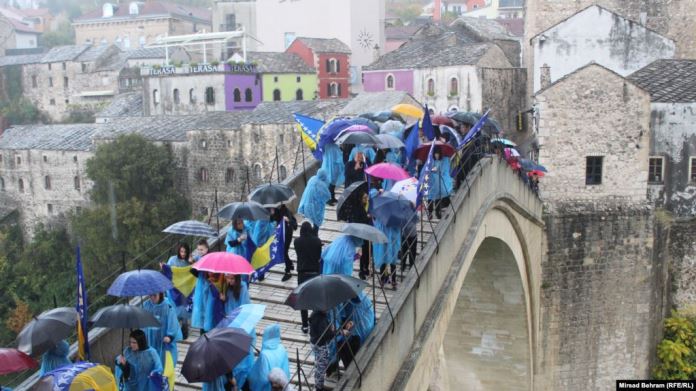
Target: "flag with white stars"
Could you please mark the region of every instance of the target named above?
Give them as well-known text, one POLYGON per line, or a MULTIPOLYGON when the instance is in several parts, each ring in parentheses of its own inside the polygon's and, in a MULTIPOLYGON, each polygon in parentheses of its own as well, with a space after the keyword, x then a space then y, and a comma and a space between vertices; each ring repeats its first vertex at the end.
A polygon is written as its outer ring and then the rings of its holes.
POLYGON ((429 182, 431 174, 433 163, 433 154, 435 145, 435 141, 432 141, 426 161, 421 171, 418 186, 418 190, 416 202, 416 207, 419 207, 421 205, 423 197, 428 195, 429 188, 430 184, 429 182))
POLYGON ((281 220, 276 227, 274 235, 269 239, 267 243, 257 249, 252 259, 252 266, 256 268, 255 277, 263 275, 267 272, 274 266, 285 262, 285 253, 284 249, 285 243, 285 225, 284 220, 281 220))

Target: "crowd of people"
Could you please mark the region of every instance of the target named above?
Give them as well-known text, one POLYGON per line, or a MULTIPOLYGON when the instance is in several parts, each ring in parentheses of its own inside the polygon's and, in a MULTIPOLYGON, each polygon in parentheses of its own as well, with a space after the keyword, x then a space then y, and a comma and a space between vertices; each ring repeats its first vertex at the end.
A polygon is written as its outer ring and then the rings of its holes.
MULTIPOLYGON (((302 284, 322 274, 353 275, 357 263, 357 277, 364 280, 374 274, 379 284, 397 289, 397 264, 405 271, 414 265, 417 249, 418 205, 422 197, 423 213, 430 218, 442 218, 450 204, 450 195, 463 183, 465 176, 482 156, 492 152, 503 159, 537 192, 541 171, 522 168, 520 154, 510 146, 491 141, 491 135, 480 131, 463 149, 459 142, 470 131, 473 124, 451 121, 451 126, 433 125, 434 137, 429 140, 422 127, 405 125, 403 121, 388 119, 380 124, 380 133, 392 134, 406 143, 417 138, 417 145, 431 143, 430 153, 424 158, 413 153, 413 148, 381 148, 377 145, 340 145, 328 140, 323 145, 320 168, 308 182, 296 210, 305 220, 298 226, 298 219, 286 205, 268 208, 269 220, 233 219, 224 239, 225 250, 251 261, 254 249, 266 243, 280 224, 284 224, 284 282, 291 278, 293 269, 297 268, 297 283, 302 284), (418 201, 410 205, 409 214, 394 224, 375 218, 372 207, 375 200, 391 190, 396 181, 367 175, 368 168, 383 161, 400 167, 418 181, 418 201), (337 204, 336 188, 354 188, 358 189, 341 205, 337 218, 348 222, 372 225, 387 236, 386 243, 375 243, 347 234, 340 236, 324 247, 317 234, 325 221, 326 206, 337 204), (294 239, 295 261, 288 256, 294 233, 299 227, 299 236, 294 239)), ((174 284, 176 288, 152 295, 143 303, 143 308, 160 321, 160 327, 131 330, 128 344, 115 361, 117 380, 125 391, 159 390, 165 382, 173 389, 174 379, 173 368, 178 357, 177 343, 189 338, 190 328, 197 328, 203 333, 211 331, 240 306, 251 303, 249 284, 266 278, 259 272, 251 279, 249 275, 222 274, 199 271, 190 267, 209 252, 208 241, 199 240, 194 251, 185 243, 178 244, 174 255, 160 265, 163 273, 174 281, 191 280, 190 284, 174 284)), ((327 377, 338 372, 339 364, 348 367, 376 324, 373 302, 363 293, 336 309, 329 311, 300 311, 302 333, 308 334, 314 358, 314 381, 316 390, 323 391, 327 377)), ((204 391, 240 390, 263 391, 291 389, 288 353, 283 345, 280 326, 273 324, 265 328, 260 351, 255 355, 256 332, 252 330, 249 354, 230 372, 202 385, 204 391)), ((42 357, 41 375, 69 363, 67 342, 62 341, 42 357)))

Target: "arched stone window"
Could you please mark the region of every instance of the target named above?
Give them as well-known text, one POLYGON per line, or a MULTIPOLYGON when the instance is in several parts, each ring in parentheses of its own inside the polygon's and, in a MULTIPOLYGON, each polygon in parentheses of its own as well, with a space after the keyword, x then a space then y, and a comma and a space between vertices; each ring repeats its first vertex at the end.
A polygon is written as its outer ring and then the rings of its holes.
POLYGON ((280 179, 281 181, 286 179, 287 177, 287 168, 283 165, 281 165, 280 168, 280 179))
POLYGON ((450 80, 450 88, 449 95, 451 96, 455 96, 459 95, 459 87, 458 80, 456 77, 452 77, 450 80))
POLYGON ((50 190, 51 188, 51 181, 50 176, 45 176, 44 181, 45 188, 46 190, 50 190))
POLYGON ((328 85, 328 92, 330 97, 335 97, 339 96, 340 92, 339 91, 339 84, 333 82, 328 85))
POLYGON ((303 90, 301 89, 297 89, 296 94, 296 100, 298 101, 302 101, 303 99, 303 90))
POLYGON ((81 187, 80 180, 79 176, 75 176, 74 179, 74 186, 75 190, 80 191, 81 187))
POLYGON ((204 182, 208 182, 209 178, 207 169, 203 167, 204 168, 200 168, 199 173, 199 181, 204 182))
POLYGON ((260 163, 255 163, 253 167, 253 171, 254 179, 259 180, 263 179, 262 178, 262 167, 260 163))
POLYGON ((215 103, 215 91, 213 87, 207 87, 205 92, 206 100, 206 104, 209 105, 214 105, 215 103))
POLYGON ((20 178, 18 181, 18 188, 19 192, 24 192, 24 183, 23 179, 20 178))
POLYGON ((180 104, 180 96, 179 89, 174 89, 173 92, 173 100, 176 105, 180 104))
POLYGON ((273 92, 273 101, 281 101, 281 91, 279 89, 275 89, 273 92))
POLYGON ((191 104, 195 103, 195 92, 193 88, 192 87, 189 91, 189 103, 191 104))
POLYGON ((153 102, 155 106, 159 104, 160 102, 160 97, 158 89, 154 89, 152 93, 153 101, 153 102))
POLYGON ((250 88, 246 88, 245 91, 245 102, 252 102, 253 100, 253 93, 251 89, 250 88))
POLYGON ((234 102, 241 102, 241 92, 239 88, 235 88, 233 92, 233 98, 234 102))
POLYGON ((233 182, 234 180, 234 175, 235 173, 234 168, 228 168, 226 169, 225 182, 228 184, 233 182))
POLYGON ((431 96, 435 95, 435 83, 433 79, 431 78, 430 77, 427 81, 427 95, 431 96))
POLYGON ((392 74, 388 74, 386 77, 385 84, 385 89, 389 90, 393 90, 395 87, 395 79, 393 75, 392 74))

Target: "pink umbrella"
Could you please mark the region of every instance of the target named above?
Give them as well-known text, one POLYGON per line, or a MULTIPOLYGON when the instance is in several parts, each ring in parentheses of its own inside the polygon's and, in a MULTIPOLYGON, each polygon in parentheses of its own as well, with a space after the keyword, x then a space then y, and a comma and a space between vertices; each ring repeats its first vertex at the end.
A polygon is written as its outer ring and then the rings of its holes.
POLYGON ((215 273, 228 274, 250 274, 254 272, 254 270, 250 263, 243 257, 235 254, 224 252, 213 252, 204 256, 192 266, 196 270, 215 273))
POLYGON ((342 136, 349 133, 362 132, 371 133, 369 134, 374 134, 373 130, 368 127, 368 126, 360 124, 355 124, 346 128, 340 132, 338 134, 333 140, 337 140, 342 136))
POLYGON ((411 176, 403 169, 397 165, 390 163, 379 163, 369 167, 364 171, 369 175, 384 179, 388 179, 397 181, 405 179, 411 176))

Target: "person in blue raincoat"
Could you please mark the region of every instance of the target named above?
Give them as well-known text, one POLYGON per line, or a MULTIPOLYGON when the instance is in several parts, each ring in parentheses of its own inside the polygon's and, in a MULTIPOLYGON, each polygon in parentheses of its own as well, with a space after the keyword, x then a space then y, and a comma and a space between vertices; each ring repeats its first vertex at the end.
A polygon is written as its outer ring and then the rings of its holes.
POLYGON ((364 292, 361 292, 359 296, 354 298, 349 301, 344 310, 345 315, 352 323, 351 331, 360 338, 361 344, 364 344, 367 338, 374 328, 375 324, 375 315, 372 302, 364 292))
POLYGON ((323 168, 318 170, 316 175, 309 180, 305 189, 302 195, 298 209, 298 212, 307 218, 313 225, 316 233, 323 222, 326 204, 330 200, 331 196, 328 186, 329 185, 327 172, 323 168))
POLYGON ((247 283, 243 281, 240 275, 225 274, 225 283, 223 287, 223 294, 221 295, 221 299, 224 303, 225 315, 229 315, 235 309, 242 305, 251 303, 247 283))
MULTIPOLYGON (((249 236, 253 243, 256 247, 260 247, 266 243, 270 237, 274 234, 276 226, 274 222, 269 220, 257 220, 255 221, 249 221, 245 222, 246 229, 249 234, 249 236)), ((248 254, 249 258, 246 259, 251 261, 252 254, 248 254)))
MULTIPOLYGON (((168 297, 176 306, 176 313, 182 329, 183 339, 187 339, 191 313, 191 309, 190 305, 191 301, 191 297, 184 297, 174 288, 167 292, 168 297)), ((171 256, 167 261, 167 265, 171 267, 183 267, 190 266, 194 261, 189 245, 185 243, 178 243, 176 250, 176 255, 171 256)), ((204 245, 206 253, 208 247, 207 242, 204 245)), ((203 246, 199 244, 197 248, 202 248, 203 246)), ((167 278, 171 279, 171 275, 167 278)))
POLYGON ((431 215, 434 207, 436 216, 439 220, 441 217, 441 211, 443 207, 448 207, 450 200, 450 195, 452 191, 452 178, 450 172, 450 157, 443 157, 438 146, 433 150, 433 164, 429 180, 428 201, 428 214, 431 215))
MULTIPOLYGON (((402 156, 401 149, 397 148, 392 148, 386 150, 384 162, 394 164, 398 166, 403 167, 403 160, 402 156)), ((383 180, 383 190, 390 190, 393 185, 396 181, 387 179, 383 180)))
POLYGON ((328 180, 328 186, 331 198, 328 203, 332 205, 338 202, 335 197, 335 187, 343 185, 345 178, 344 176, 345 172, 345 165, 343 159, 343 153, 338 145, 331 143, 325 145, 323 153, 323 159, 321 168, 325 170, 328 180))
POLYGON ((123 354, 118 356, 116 360, 116 375, 117 381, 122 382, 125 391, 160 391, 162 386, 150 378, 156 375, 161 376, 163 369, 159 354, 152 348, 148 346, 145 333, 141 329, 137 329, 130 332, 129 346, 124 350, 123 354))
POLYGON ((40 376, 42 376, 48 372, 66 365, 70 365, 72 363, 68 357, 70 347, 66 340, 61 340, 51 349, 42 355, 40 371, 40 376))
POLYGON ((176 250, 177 254, 170 257, 167 262, 168 266, 181 267, 187 266, 192 263, 191 252, 190 246, 185 243, 179 243, 176 250))
POLYGON ((263 339, 262 348, 248 376, 251 391, 271 391, 271 385, 268 379, 268 375, 273 368, 281 368, 289 378, 290 374, 289 369, 289 361, 287 351, 281 343, 280 332, 280 327, 276 324, 265 327, 263 339))
POLYGON ((225 240, 226 248, 226 252, 235 254, 243 257, 248 260, 251 256, 246 253, 247 248, 245 243, 248 237, 248 233, 245 226, 243 219, 235 219, 232 223, 232 225, 227 232, 225 240))
POLYGON ((377 156, 375 149, 371 146, 359 144, 354 146, 351 151, 348 160, 350 161, 354 160, 355 156, 358 152, 362 152, 369 162, 375 162, 376 154, 377 156))
POLYGON ((256 334, 255 330, 248 331, 251 338, 250 346, 250 350, 247 356, 241 362, 237 364, 233 370, 233 376, 239 390, 242 390, 242 388, 248 380, 248 377, 253 366, 255 357, 254 355, 256 340, 256 334))
POLYGON ((157 351, 164 367, 165 362, 166 352, 170 352, 175 364, 178 358, 177 353, 177 342, 182 339, 182 332, 176 314, 176 309, 173 303, 161 293, 158 294, 150 295, 148 300, 144 302, 143 309, 152 314, 160 323, 160 327, 152 327, 144 329, 149 346, 157 351))
POLYGON ((357 297, 351 299, 343 309, 339 315, 340 323, 336 323, 335 327, 341 331, 337 336, 333 355, 334 360, 328 367, 327 374, 334 372, 338 367, 338 360, 342 362, 344 367, 348 367, 359 350, 364 344, 374 327, 375 319, 372 303, 364 292, 357 297))
POLYGON ((387 236, 387 243, 373 243, 373 256, 375 269, 380 271, 382 285, 389 281, 395 290, 397 286, 396 277, 396 264, 399 257, 399 251, 401 247, 401 231, 400 227, 390 227, 383 224, 376 218, 373 225, 387 236), (387 266, 388 264, 391 272, 387 273, 387 266))
POLYGON ((356 253, 359 257, 361 250, 362 240, 350 235, 342 235, 323 250, 321 258, 323 263, 323 267, 322 274, 341 274, 351 276, 353 271, 353 263, 356 259, 356 253))
POLYGON ((198 272, 196 287, 194 288, 193 303, 193 307, 191 319, 191 325, 202 330, 203 332, 211 330, 221 321, 224 316, 224 304, 220 297, 220 293, 222 285, 222 279, 219 274, 202 272, 198 272))

